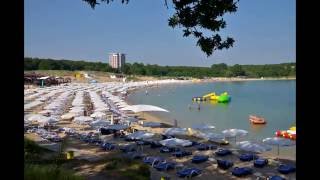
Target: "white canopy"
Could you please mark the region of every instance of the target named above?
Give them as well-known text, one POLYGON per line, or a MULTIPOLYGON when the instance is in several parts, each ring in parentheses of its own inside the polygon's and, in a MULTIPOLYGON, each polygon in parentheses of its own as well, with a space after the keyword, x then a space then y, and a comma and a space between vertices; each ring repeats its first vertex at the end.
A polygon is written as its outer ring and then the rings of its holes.
POLYGON ((243 141, 236 143, 239 148, 245 151, 253 152, 257 152, 259 153, 267 151, 271 151, 269 150, 273 149, 269 146, 261 143, 246 141, 243 141))
POLYGON ((147 139, 151 138, 156 134, 144 131, 137 131, 133 133, 128 135, 127 138, 134 140, 147 139))
POLYGON ((155 111, 164 112, 170 112, 167 110, 156 106, 150 105, 146 105, 140 104, 142 105, 133 105, 122 108, 119 110, 127 110, 132 111, 136 113, 137 112, 155 111))
POLYGON ((166 135, 173 135, 171 136, 180 135, 190 135, 190 133, 191 133, 189 129, 185 128, 169 128, 165 130, 164 133, 166 135))
POLYGON ((225 137, 229 138, 234 137, 242 137, 248 134, 248 131, 240 129, 227 129, 221 132, 225 135, 225 137))
POLYGON ((264 143, 269 145, 273 145, 277 146, 277 152, 279 156, 279 152, 280 146, 291 146, 295 145, 295 141, 291 141, 293 140, 277 137, 270 137, 272 138, 267 138, 263 139, 263 141, 264 143))
POLYGON ((161 145, 169 147, 185 146, 189 146, 193 143, 191 141, 182 139, 174 138, 170 138, 172 139, 166 139, 158 142, 161 144, 161 145))
POLYGON ((198 132, 193 135, 196 137, 206 139, 206 140, 215 142, 220 143, 222 143, 226 141, 225 138, 226 137, 222 134, 218 133, 214 133, 210 132, 211 133, 204 132, 206 133, 202 132, 198 132))

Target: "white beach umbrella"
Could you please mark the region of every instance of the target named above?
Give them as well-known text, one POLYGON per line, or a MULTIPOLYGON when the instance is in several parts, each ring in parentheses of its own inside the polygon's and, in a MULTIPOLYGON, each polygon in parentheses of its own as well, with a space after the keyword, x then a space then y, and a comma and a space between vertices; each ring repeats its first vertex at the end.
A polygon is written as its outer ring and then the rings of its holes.
POLYGON ((267 138, 263 139, 263 142, 266 144, 276 146, 278 147, 278 151, 277 152, 279 156, 279 150, 281 145, 281 147, 286 146, 291 146, 295 145, 295 141, 291 141, 293 140, 277 137, 269 137, 271 138, 267 138))
POLYGON ((191 141, 182 139, 174 138, 169 138, 171 139, 167 139, 159 141, 160 144, 164 146, 171 147, 184 146, 182 147, 189 146, 193 143, 191 141))
POLYGON ((199 131, 201 132, 197 132, 193 135, 196 137, 206 139, 206 140, 218 143, 222 143, 226 142, 225 137, 223 134, 217 133, 207 132, 203 132, 199 131))
POLYGON ((48 117, 38 114, 32 114, 31 116, 30 114, 28 118, 27 116, 27 120, 30 121, 36 121, 40 122, 48 120, 48 117))
POLYGON ((99 126, 106 126, 110 124, 110 122, 105 120, 100 119, 98 120, 92 121, 90 124, 90 126, 96 127, 99 126))
POLYGON ((94 113, 90 115, 90 117, 95 118, 106 118, 106 114, 102 112, 101 112, 97 111, 99 112, 94 112, 94 113))
POLYGON ((225 135, 226 138, 235 138, 235 142, 236 140, 236 138, 239 137, 243 137, 247 135, 248 133, 248 131, 240 129, 227 129, 221 132, 225 135))
POLYGON ((63 114, 61 117, 61 119, 66 120, 68 120, 73 118, 78 114, 70 112, 69 113, 63 114))
POLYGON ((210 125, 206 124, 194 124, 194 126, 193 124, 191 128, 195 130, 201 130, 199 131, 204 130, 210 130, 215 129, 215 126, 210 125))
POLYGON ((239 148, 245 151, 260 153, 267 151, 270 151, 272 148, 268 145, 256 142, 245 141, 241 141, 236 143, 239 148))
POLYGON ((190 129, 186 128, 169 128, 165 130, 164 133, 166 135, 173 135, 171 136, 180 135, 189 135, 191 134, 190 129))
POLYGON ((156 134, 144 131, 137 131, 133 133, 128 135, 127 138, 130 139, 134 140, 138 140, 143 139, 141 140, 148 139, 152 138, 152 137, 156 134))
POLYGON ((79 124, 86 124, 93 120, 94 119, 88 116, 78 116, 80 117, 76 117, 74 118, 74 122, 75 122, 79 124))
POLYGON ((140 112, 152 111, 165 112, 169 112, 169 111, 160 107, 155 106, 151 105, 147 105, 142 104, 138 105, 133 105, 122 108, 119 110, 127 110, 135 112, 135 113, 140 112))

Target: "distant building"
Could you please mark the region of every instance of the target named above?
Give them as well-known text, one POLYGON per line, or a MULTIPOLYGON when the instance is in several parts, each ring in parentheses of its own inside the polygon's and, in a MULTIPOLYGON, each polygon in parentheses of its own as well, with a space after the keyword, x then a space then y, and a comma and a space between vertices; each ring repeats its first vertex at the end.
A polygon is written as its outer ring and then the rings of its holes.
POLYGON ((121 53, 109 53, 109 64, 112 68, 117 69, 121 69, 125 64, 125 54, 121 53))

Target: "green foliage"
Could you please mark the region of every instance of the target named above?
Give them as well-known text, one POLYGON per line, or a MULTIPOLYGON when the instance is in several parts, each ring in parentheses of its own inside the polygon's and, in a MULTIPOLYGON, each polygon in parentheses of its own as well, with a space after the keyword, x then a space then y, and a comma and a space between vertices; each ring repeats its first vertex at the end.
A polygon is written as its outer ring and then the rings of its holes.
MULTIPOLYGON (((175 11, 175 13, 168 20, 168 25, 173 28, 177 27, 181 28, 184 33, 183 36, 187 37, 191 35, 197 39, 197 44, 206 55, 209 56, 216 50, 227 49, 233 46, 234 40, 228 36, 224 41, 221 37, 217 32, 226 27, 226 23, 223 17, 226 13, 233 13, 237 11, 237 2, 240 0, 172 0, 172 5, 175 11)), ((114 0, 82 0, 89 4, 93 8, 101 2, 107 2, 107 5, 114 0)), ((121 2, 127 4, 130 0, 121 0, 121 2)), ((164 0, 164 4, 168 7, 167 0, 164 0)))
POLYGON ((121 157, 116 157, 108 160, 105 166, 105 170, 108 172, 111 172, 118 175, 129 178, 133 180, 146 180, 150 179, 150 171, 148 166, 140 162, 139 161, 121 157))
POLYGON ((75 174, 71 171, 66 170, 58 167, 59 166, 53 165, 39 165, 29 164, 25 164, 24 171, 24 179, 27 180, 44 180, 42 179, 51 180, 84 180, 84 178, 79 176, 73 175, 75 174))
MULTIPOLYGON (((228 66, 226 63, 214 64, 210 67, 201 67, 179 66, 167 66, 151 65, 149 64, 145 65, 142 63, 126 63, 122 70, 123 73, 129 75, 141 75, 154 76, 161 77, 159 76, 178 77, 193 77, 197 78, 212 77, 229 77, 246 76, 254 78, 267 77, 282 77, 295 76, 296 72, 295 63, 272 64, 268 65, 242 65, 236 64, 233 66, 228 66)), ((25 70, 37 70, 42 68, 49 69, 72 70, 70 71, 79 70, 91 71, 114 72, 119 73, 119 71, 111 68, 107 63, 95 62, 76 61, 60 60, 45 59, 29 58, 25 58, 24 64, 25 70)))

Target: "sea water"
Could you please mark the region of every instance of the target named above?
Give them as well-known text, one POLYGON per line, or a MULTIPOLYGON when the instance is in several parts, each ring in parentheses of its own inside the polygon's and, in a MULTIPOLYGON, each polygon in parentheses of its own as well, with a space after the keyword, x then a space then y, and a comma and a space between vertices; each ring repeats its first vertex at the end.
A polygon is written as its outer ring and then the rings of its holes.
MULTIPOLYGON (((247 130, 249 132, 247 136, 238 140, 255 140, 260 141, 265 138, 270 137, 274 137, 277 130, 288 130, 291 126, 295 126, 296 118, 296 80, 264 80, 262 81, 246 81, 224 82, 196 83, 184 84, 164 85, 157 87, 148 88, 148 94, 144 93, 146 89, 136 91, 128 96, 128 101, 134 104, 147 104, 159 106, 170 111, 169 113, 159 112, 152 114, 168 122, 173 123, 176 118, 180 127, 190 127, 194 124, 204 123, 215 126, 214 132, 220 132, 225 129, 234 128, 247 130), (232 100, 228 103, 218 103, 214 101, 198 102, 193 102, 192 97, 199 97, 212 92, 219 94, 227 91, 232 100), (264 117, 267 121, 267 125, 254 125, 249 123, 249 115, 256 115, 264 117), (197 109, 200 104, 200 110, 197 109)), ((288 148, 281 148, 281 154, 292 157, 295 156, 295 146, 288 148)))

